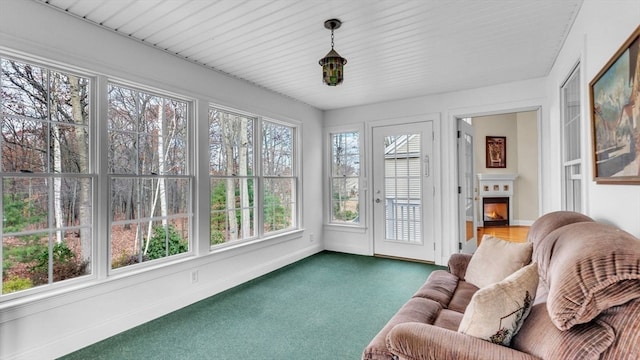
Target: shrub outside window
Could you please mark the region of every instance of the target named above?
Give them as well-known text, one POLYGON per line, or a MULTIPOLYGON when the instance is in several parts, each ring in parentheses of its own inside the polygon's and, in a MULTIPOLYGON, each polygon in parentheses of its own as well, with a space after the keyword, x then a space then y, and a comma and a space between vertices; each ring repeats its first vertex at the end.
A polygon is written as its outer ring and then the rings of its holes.
POLYGON ((267 234, 297 228, 297 192, 296 188, 297 180, 295 164, 295 127, 266 120, 237 112, 211 107, 209 113, 210 204, 211 212, 210 223, 211 235, 210 242, 213 246, 257 238, 267 234))
POLYGON ((116 84, 108 84, 108 164, 111 226, 110 231, 110 253, 112 269, 163 258, 189 251, 190 237, 189 233, 191 214, 191 179, 189 175, 188 104, 184 101, 166 96, 148 93, 116 84))
POLYGON ((43 66, 1 57, 0 92, 2 137, 0 141, 0 180, 3 223, 0 232, 2 240, 2 295, 92 274, 92 204, 94 176, 89 159, 90 125, 90 80, 85 77, 43 66))
POLYGON ((330 203, 330 222, 337 224, 359 224, 360 220, 359 211, 359 188, 360 166, 360 143, 359 132, 341 132, 330 134, 331 160, 330 191, 331 196, 330 203))

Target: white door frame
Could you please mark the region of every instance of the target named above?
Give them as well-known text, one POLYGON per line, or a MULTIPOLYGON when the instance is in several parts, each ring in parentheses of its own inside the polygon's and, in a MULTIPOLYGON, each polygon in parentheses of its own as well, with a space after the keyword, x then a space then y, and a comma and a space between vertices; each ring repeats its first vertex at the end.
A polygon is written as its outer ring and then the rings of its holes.
MULTIPOLYGON (((373 170, 373 164, 374 160, 372 153, 372 140, 374 127, 432 121, 434 137, 432 145, 433 149, 431 163, 431 167, 433 171, 433 184, 435 191, 433 198, 434 212, 433 221, 433 233, 435 244, 434 262, 441 265, 445 265, 449 255, 447 250, 444 250, 447 254, 443 257, 443 249, 448 246, 448 241, 442 241, 443 222, 442 199, 442 178, 441 125, 441 113, 426 113, 412 116, 403 116, 395 118, 389 118, 374 120, 366 122, 366 137, 362 137, 366 143, 368 168, 373 170)), ((373 209, 373 191, 368 191, 373 188, 373 177, 370 170, 366 179, 365 178, 366 190, 368 195, 365 200, 367 211, 367 228, 369 248, 369 254, 374 256, 373 209)))
MULTIPOLYGON (((480 106, 462 109, 455 109, 450 111, 448 115, 449 123, 449 132, 451 141, 449 145, 449 150, 451 153, 448 160, 455 163, 453 177, 457 187, 458 172, 457 155, 457 118, 475 117, 523 112, 536 112, 537 116, 538 146, 539 161, 538 162, 538 202, 540 211, 543 211, 544 207, 542 192, 543 183, 545 182, 543 170, 546 160, 542 156, 543 127, 542 120, 542 106, 539 99, 526 100, 526 101, 493 105, 480 106)), ((454 230, 447 242, 442 244, 444 257, 448 258, 451 254, 458 253, 458 239, 460 238, 459 229, 457 194, 456 193, 455 207, 448 213, 449 217, 447 226, 454 230)))

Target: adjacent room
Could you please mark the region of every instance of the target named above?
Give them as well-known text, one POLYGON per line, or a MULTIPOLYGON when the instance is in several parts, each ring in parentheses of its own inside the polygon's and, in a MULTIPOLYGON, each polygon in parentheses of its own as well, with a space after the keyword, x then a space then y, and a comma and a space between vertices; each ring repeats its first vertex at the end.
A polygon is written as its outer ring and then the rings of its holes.
POLYGON ((640 139, 640 3, 636 0, 426 0, 422 1, 208 0, 0 0, 0 154, 2 289, 0 293, 0 359, 228 358, 243 359, 472 359, 639 358, 640 318, 640 307, 640 139), (490 337, 475 332, 483 312, 477 303, 496 284, 516 282, 528 293, 512 327, 490 337), (558 289, 584 283, 553 274, 573 274, 582 253, 607 274, 583 285, 585 304, 569 319, 558 289), (558 247, 547 245, 552 232, 558 247))

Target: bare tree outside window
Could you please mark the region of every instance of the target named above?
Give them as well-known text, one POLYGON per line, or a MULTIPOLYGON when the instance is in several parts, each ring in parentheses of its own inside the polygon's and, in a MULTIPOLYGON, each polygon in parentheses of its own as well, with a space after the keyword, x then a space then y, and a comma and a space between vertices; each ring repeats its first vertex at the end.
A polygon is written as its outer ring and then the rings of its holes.
POLYGON ((0 171, 2 194, 3 225, 1 230, 2 238, 3 294, 27 289, 85 275, 91 273, 92 235, 92 175, 89 164, 89 96, 90 82, 88 78, 24 62, 1 58, 0 91, 2 137, 0 147, 2 158, 0 171))
POLYGON ((188 107, 185 101, 148 93, 110 83, 108 90, 108 129, 110 188, 110 206, 112 223, 110 233, 111 255, 111 267, 117 268, 183 253, 189 251, 190 195, 191 187, 188 175, 188 107))
POLYGON ((359 132, 342 132, 331 134, 330 138, 331 148, 331 213, 330 222, 342 224, 358 224, 360 219, 359 216, 359 186, 360 164, 360 157, 359 132))
POLYGON ((262 120, 258 118, 212 107, 209 111, 209 120, 211 195, 211 246, 230 242, 255 238, 266 233, 288 229, 296 226, 295 212, 296 206, 296 197, 294 169, 294 128, 262 120), (260 165, 258 172, 255 155, 259 151, 260 165), (256 144, 255 138, 261 139, 260 143, 256 144), (258 123, 262 131, 258 134, 258 123), (259 203, 261 211, 258 215, 259 203))

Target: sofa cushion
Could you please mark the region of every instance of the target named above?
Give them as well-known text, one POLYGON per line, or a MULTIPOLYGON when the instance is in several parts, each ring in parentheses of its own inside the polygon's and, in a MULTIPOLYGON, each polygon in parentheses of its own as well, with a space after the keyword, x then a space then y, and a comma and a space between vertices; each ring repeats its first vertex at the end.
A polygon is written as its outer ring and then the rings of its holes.
POLYGON ((498 344, 509 345, 514 334, 516 334, 530 311, 538 284, 537 264, 533 263, 520 269, 502 281, 480 289, 473 296, 462 318, 458 331, 462 333, 481 338, 498 344))
POLYGON ((532 243, 518 243, 506 241, 490 235, 485 235, 470 261, 466 270, 465 279, 468 282, 475 285, 479 288, 501 281, 514 272, 531 262, 532 247, 532 243))
POLYGON ((453 331, 457 331, 463 317, 463 313, 446 309, 441 310, 433 324, 435 326, 441 328, 447 329, 453 331))
POLYGON ((560 330, 566 330, 577 324, 589 322, 604 310, 640 297, 640 240, 614 226, 593 222, 583 222, 564 226, 552 232, 536 248, 533 260, 539 262, 541 280, 545 282, 549 289, 547 305, 551 320, 560 330))
POLYGON ((614 330, 604 322, 596 320, 586 324, 577 325, 566 331, 561 331, 553 325, 546 310, 546 304, 542 303, 533 306, 529 315, 518 333, 512 340, 511 347, 543 359, 584 360, 598 359, 613 343, 616 338, 614 330))
POLYGON ((412 297, 419 297, 431 299, 439 303, 446 308, 451 300, 456 289, 457 288, 459 279, 455 276, 444 270, 433 270, 425 282, 412 297))
POLYGON ((440 304, 432 300, 418 297, 410 298, 387 323, 378 333, 364 350, 362 358, 367 360, 390 359, 392 355, 387 348, 386 343, 386 336, 396 325, 408 322, 416 322, 424 324, 433 324, 442 308, 440 304))
POLYGON ((463 280, 458 282, 458 285, 447 307, 450 310, 462 313, 464 313, 472 297, 477 290, 478 292, 478 288, 474 285, 463 280))
POLYGON ((527 242, 531 242, 534 246, 534 249, 548 234, 561 227, 570 224, 581 222, 593 222, 593 219, 581 213, 569 211, 557 211, 548 213, 538 218, 531 226, 527 235, 527 242))

